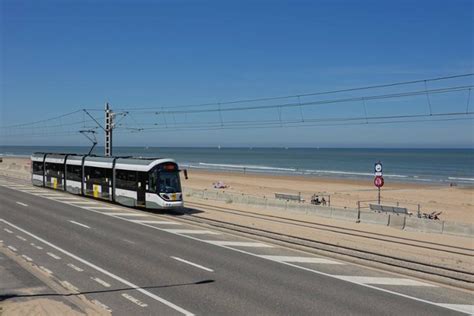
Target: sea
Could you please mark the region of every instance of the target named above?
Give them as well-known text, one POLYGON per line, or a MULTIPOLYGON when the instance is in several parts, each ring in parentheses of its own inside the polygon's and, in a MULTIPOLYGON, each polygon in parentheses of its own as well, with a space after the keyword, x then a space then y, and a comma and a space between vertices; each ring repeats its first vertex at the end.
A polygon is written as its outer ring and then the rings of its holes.
MULTIPOLYGON (((215 147, 211 148, 193 147, 125 147, 116 146, 113 152, 114 156, 159 157, 164 158, 174 158, 182 168, 250 173, 286 175, 295 175, 358 179, 364 179, 369 180, 374 178, 374 164, 381 161, 383 168, 384 181, 411 182, 439 184, 474 185, 474 149, 399 149, 385 148, 379 149, 355 148, 237 148, 215 147)), ((89 152, 89 147, 55 146, 0 146, 0 153, 4 156, 19 156, 26 157, 35 152, 49 152, 85 154, 89 152)), ((103 155, 103 148, 97 147, 93 153, 99 155, 103 155)))

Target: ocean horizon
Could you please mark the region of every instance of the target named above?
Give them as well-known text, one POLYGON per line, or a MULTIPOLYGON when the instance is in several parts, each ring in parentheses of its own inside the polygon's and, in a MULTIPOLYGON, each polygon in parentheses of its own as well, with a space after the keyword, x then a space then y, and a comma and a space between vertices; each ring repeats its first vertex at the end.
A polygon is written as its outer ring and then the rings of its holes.
MULTIPOLYGON (((296 147, 160 147, 116 146, 113 152, 114 156, 125 156, 173 158, 184 168, 209 170, 288 175, 296 175, 360 179, 374 178, 374 167, 375 162, 382 161, 384 178, 388 181, 420 182, 441 184, 452 183, 463 185, 474 185, 474 148, 425 148, 421 149, 409 148, 322 148, 296 147)), ((84 154, 88 153, 90 147, 86 146, 0 146, 0 153, 4 156, 16 156, 25 157, 29 156, 34 152, 55 152, 84 154)), ((103 155, 103 147, 96 147, 93 154, 103 155)))

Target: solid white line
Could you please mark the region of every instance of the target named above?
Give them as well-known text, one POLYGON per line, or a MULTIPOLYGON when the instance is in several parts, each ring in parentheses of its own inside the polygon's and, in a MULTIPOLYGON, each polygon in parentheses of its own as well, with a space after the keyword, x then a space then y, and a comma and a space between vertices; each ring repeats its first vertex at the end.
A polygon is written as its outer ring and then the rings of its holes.
POLYGON ((145 307, 149 306, 147 304, 142 302, 138 299, 126 293, 122 293, 121 296, 132 302, 137 305, 141 307, 145 307))
POLYGON ((421 286, 436 287, 435 285, 418 281, 417 280, 402 278, 378 277, 351 276, 336 275, 336 277, 342 280, 350 281, 356 283, 370 284, 387 285, 393 285, 414 286, 421 286))
MULTIPOLYGON (((96 202, 92 201, 78 201, 76 202, 68 202, 71 204, 76 205, 99 205, 96 202)), ((92 206, 88 206, 90 207, 92 206)))
POLYGON ((33 259, 25 255, 22 255, 23 258, 30 262, 34 261, 33 260, 33 259))
POLYGON ((452 309, 455 309, 459 311, 473 315, 474 315, 474 305, 462 304, 436 304, 439 306, 452 309))
POLYGON ((163 229, 163 231, 164 231, 176 234, 203 234, 216 235, 220 234, 220 233, 207 230, 195 230, 177 229, 163 229))
POLYGON ((71 263, 68 263, 67 266, 68 266, 75 270, 79 272, 83 272, 84 270, 71 263))
POLYGON ((23 236, 16 235, 17 238, 23 241, 26 241, 26 238, 22 237, 23 236))
POLYGON ((109 212, 105 212, 101 214, 103 214, 113 216, 121 216, 138 217, 145 217, 149 216, 148 214, 130 213, 123 213, 109 212))
POLYGON ((62 258, 53 253, 49 252, 47 252, 47 256, 48 255, 57 260, 59 260, 62 258))
POLYGON ((225 246, 232 247, 230 246, 250 247, 266 247, 270 248, 274 246, 257 242, 245 242, 227 241, 223 241, 205 240, 201 240, 204 242, 220 246, 225 246))
POLYGON ((172 258, 176 260, 193 266, 202 269, 206 271, 213 272, 215 271, 211 269, 195 263, 188 261, 178 257, 171 256, 171 258, 172 258))
POLYGON ((28 207, 28 204, 27 204, 17 201, 16 204, 23 205, 21 206, 28 207))
POLYGON ((264 255, 260 255, 260 257, 266 259, 279 262, 287 262, 308 263, 329 264, 334 264, 338 265, 343 264, 343 263, 323 258, 309 257, 287 256, 282 256, 264 255))
POLYGON ((90 229, 90 227, 84 224, 71 220, 69 220, 69 222, 79 226, 86 227, 84 228, 90 229))
POLYGON ((100 210, 122 210, 124 209, 113 207, 102 206, 99 206, 95 207, 90 207, 91 209, 100 210))
POLYGON ((18 250, 14 247, 12 246, 8 246, 6 247, 15 252, 18 250))
POLYGON ((153 224, 168 225, 182 225, 181 223, 169 221, 165 221, 147 220, 128 220, 135 223, 153 224))
POLYGON ((71 253, 25 230, 3 219, 0 219, 1 222, 3 222, 28 235, 57 250, 82 263, 122 283, 148 296, 185 315, 189 315, 190 316, 194 314, 164 299, 124 279, 94 264, 71 253))
POLYGON ((103 280, 99 278, 95 277, 91 277, 91 279, 104 286, 104 287, 108 287, 107 288, 111 286, 110 284, 103 280))

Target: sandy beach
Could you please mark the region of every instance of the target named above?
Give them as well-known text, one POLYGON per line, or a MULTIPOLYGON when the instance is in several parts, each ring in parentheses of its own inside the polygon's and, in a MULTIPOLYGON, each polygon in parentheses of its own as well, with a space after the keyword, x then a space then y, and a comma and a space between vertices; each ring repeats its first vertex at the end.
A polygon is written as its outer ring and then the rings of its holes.
MULTIPOLYGON (((296 176, 268 175, 231 172, 218 172, 190 169, 188 181, 182 178, 182 188, 216 190, 212 187, 214 182, 221 181, 227 185, 226 191, 241 194, 272 198, 276 192, 295 194, 300 194, 308 202, 313 194, 329 194, 331 201, 331 206, 343 208, 356 209, 358 201, 375 201, 377 197, 377 191, 371 180, 359 180, 296 176)), ((444 220, 469 223, 474 223, 474 188, 470 187, 441 185, 432 185, 413 183, 392 182, 386 181, 382 191, 382 204, 395 205, 398 201, 401 207, 406 207, 411 211, 416 211, 418 203, 422 212, 430 213, 434 211, 442 212, 440 218, 444 220)), ((0 172, 4 174, 11 174, 25 178, 29 176, 29 158, 4 157, 0 167, 0 172)), ((365 202, 361 205, 366 206, 369 202, 365 202)))

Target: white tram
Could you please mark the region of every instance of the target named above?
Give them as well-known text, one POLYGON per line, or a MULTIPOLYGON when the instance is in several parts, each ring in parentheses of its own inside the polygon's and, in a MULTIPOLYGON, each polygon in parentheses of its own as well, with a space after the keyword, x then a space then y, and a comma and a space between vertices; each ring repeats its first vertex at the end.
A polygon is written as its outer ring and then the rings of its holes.
POLYGON ((182 193, 178 166, 174 160, 157 158, 105 157, 84 155, 45 153, 35 153, 31 156, 32 166, 32 183, 36 185, 69 192, 73 194, 82 195, 107 200, 134 207, 143 207, 153 209, 174 208, 183 207, 182 193))

